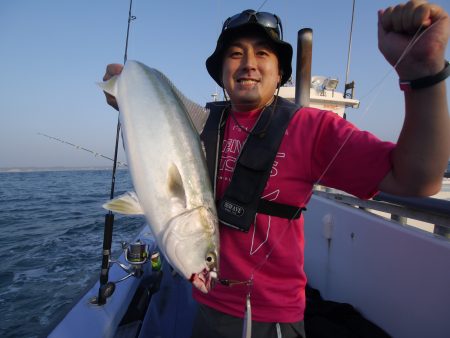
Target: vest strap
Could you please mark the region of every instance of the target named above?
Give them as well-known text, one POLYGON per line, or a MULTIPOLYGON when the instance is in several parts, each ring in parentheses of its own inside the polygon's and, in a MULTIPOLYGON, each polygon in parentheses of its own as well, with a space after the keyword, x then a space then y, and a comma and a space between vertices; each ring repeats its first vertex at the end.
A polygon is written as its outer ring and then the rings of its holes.
POLYGON ((205 150, 206 160, 210 181, 211 179, 211 185, 214 189, 213 193, 216 194, 216 173, 218 162, 218 158, 220 157, 224 132, 224 123, 226 120, 228 103, 224 101, 219 101, 215 102, 211 102, 207 103, 206 107, 210 112, 200 137, 203 143, 205 150))
MULTIPOLYGON (((287 100, 279 97, 273 103, 262 112, 261 116, 253 129, 255 133, 249 135, 237 160, 231 181, 222 198, 219 202, 217 208, 219 219, 222 223, 247 233, 253 221, 256 213, 260 213, 288 219, 296 219, 300 217, 301 211, 306 209, 294 206, 261 199, 262 194, 270 175, 275 158, 287 127, 290 121, 299 107, 287 100), (261 130, 266 130, 263 134, 257 132, 261 130)), ((214 102, 207 105, 210 110, 210 115, 201 136, 206 148, 207 164, 214 188, 217 172, 217 164, 221 149, 226 118, 226 102, 214 102)))
POLYGON ((302 211, 306 211, 306 208, 300 208, 296 206, 285 204, 278 203, 273 201, 269 201, 264 199, 260 199, 257 210, 258 213, 266 214, 269 215, 289 219, 296 219, 300 218, 302 211))

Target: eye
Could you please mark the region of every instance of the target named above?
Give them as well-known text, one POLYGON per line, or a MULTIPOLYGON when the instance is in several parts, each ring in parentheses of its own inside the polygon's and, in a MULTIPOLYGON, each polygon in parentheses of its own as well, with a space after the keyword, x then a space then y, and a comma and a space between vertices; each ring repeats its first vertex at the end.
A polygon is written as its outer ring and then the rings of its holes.
POLYGON ((231 49, 230 47, 227 53, 227 56, 231 58, 238 58, 242 57, 243 53, 243 52, 240 48, 232 46, 231 49))
POLYGON ((205 256, 206 264, 208 267, 212 267, 215 266, 217 259, 216 255, 214 252, 210 252, 205 256))
POLYGON ((257 51, 256 55, 257 54, 259 56, 267 56, 269 55, 269 51, 264 49, 257 51))

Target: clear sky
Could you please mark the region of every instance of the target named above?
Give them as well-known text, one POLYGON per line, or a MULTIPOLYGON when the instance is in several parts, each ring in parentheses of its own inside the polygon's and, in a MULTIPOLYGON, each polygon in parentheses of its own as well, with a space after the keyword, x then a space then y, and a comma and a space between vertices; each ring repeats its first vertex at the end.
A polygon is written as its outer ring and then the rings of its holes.
MULTIPOLYGON (((0 2, 0 64, 2 68, 0 80, 0 167, 97 166, 111 165, 108 161, 39 135, 39 132, 55 136, 112 157, 118 113, 106 105, 102 92, 94 82, 102 80, 106 64, 123 62, 129 0, 18 0, 0 2)), ((265 0, 229 0, 171 1, 133 0, 133 14, 138 18, 132 22, 127 58, 138 60, 165 73, 186 96, 201 104, 211 99, 211 94, 218 89, 205 69, 204 62, 213 50, 224 19, 245 9, 258 9, 265 0)), ((372 132, 383 139, 395 141, 399 133, 403 117, 402 93, 398 90, 397 77, 377 49, 377 10, 395 4, 393 0, 357 0, 350 73, 350 79, 356 82, 356 95, 363 103, 358 110, 347 109, 347 118, 361 128, 372 132), (388 74, 380 86, 376 85, 388 74)), ((298 29, 308 27, 313 29, 313 74, 340 78, 339 88, 342 92, 345 74, 352 4, 352 0, 268 0, 260 10, 277 13, 282 19, 286 40, 295 46, 298 29)), ((434 2, 450 11, 450 0, 438 0, 434 2)))

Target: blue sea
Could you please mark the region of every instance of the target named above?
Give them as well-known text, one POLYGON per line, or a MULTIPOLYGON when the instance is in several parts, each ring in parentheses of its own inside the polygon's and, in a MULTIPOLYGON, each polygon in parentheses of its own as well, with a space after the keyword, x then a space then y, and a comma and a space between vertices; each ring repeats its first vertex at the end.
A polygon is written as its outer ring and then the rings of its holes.
MULTIPOLYGON (((47 332, 48 326, 71 306, 86 287, 90 286, 99 275, 101 265, 104 218, 106 211, 102 207, 102 203, 109 199, 112 170, 60 170, 57 171, 0 172, 0 317, 0 337, 38 337, 47 332)), ((144 218, 140 216, 125 216, 115 215, 113 242, 113 254, 116 258, 120 253, 120 242, 132 240, 138 231, 144 224, 144 218)), ((118 170, 116 177, 116 195, 132 190, 132 184, 127 170, 118 170)))

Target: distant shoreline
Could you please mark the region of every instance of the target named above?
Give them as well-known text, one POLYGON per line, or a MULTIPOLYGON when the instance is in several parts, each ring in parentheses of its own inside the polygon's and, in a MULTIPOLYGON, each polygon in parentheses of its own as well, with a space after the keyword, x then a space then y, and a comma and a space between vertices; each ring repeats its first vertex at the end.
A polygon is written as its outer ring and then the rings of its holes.
MULTIPOLYGON (((10 173, 33 172, 38 172, 61 171, 77 171, 106 170, 112 170, 112 166, 104 166, 100 167, 96 166, 90 167, 67 167, 59 166, 57 167, 10 167, 0 168, 0 173, 10 173)), ((118 170, 123 170, 128 168, 121 167, 117 167, 118 170)))

